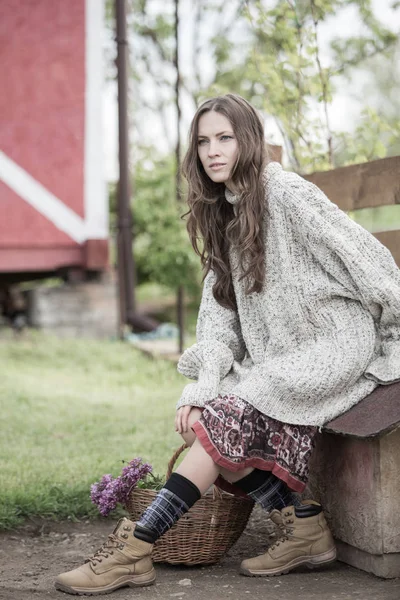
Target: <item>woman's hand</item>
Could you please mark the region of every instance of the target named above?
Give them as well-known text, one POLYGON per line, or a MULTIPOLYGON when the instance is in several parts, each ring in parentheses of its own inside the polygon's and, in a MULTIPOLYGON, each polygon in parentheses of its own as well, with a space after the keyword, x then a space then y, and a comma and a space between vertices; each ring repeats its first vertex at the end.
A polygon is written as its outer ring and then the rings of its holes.
POLYGON ((175 430, 180 434, 187 433, 189 428, 188 423, 189 417, 191 410, 195 407, 188 405, 181 407, 177 410, 175 418, 175 430))

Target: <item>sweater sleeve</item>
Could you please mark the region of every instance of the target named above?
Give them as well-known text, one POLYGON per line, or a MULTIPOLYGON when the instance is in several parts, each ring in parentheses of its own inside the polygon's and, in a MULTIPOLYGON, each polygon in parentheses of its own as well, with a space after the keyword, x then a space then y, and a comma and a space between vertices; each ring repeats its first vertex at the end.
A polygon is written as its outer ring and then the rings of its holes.
POLYGON ((212 291, 216 278, 215 274, 211 269, 204 280, 202 297, 197 320, 196 331, 197 343, 186 350, 182 355, 177 366, 178 372, 197 382, 186 385, 176 408, 186 405, 201 406, 218 395, 220 382, 230 370, 235 360, 240 362, 244 358, 246 347, 242 336, 239 318, 237 312, 221 306, 215 299, 212 291))
POLYGON ((400 271, 388 249, 379 242, 373 235, 350 219, 347 215, 328 199, 318 187, 295 174, 291 173, 285 177, 285 189, 283 199, 285 212, 297 231, 303 243, 308 246, 319 263, 348 290, 350 296, 359 301, 372 316, 375 322, 380 341, 380 355, 368 365, 365 376, 381 384, 388 384, 400 379, 400 271))

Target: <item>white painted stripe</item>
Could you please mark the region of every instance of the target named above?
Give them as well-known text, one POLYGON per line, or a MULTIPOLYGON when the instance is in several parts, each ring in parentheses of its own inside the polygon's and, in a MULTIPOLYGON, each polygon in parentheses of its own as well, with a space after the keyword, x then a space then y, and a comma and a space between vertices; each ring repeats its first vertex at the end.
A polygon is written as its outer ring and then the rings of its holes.
POLYGON ((14 191, 18 195, 54 224, 57 228, 65 233, 78 243, 82 243, 87 239, 85 221, 21 167, 0 150, 0 179, 14 191))
POLYGON ((102 40, 104 25, 104 0, 85 0, 85 29, 86 43, 85 60, 86 72, 85 79, 86 83, 85 98, 85 135, 84 158, 84 200, 87 236, 92 239, 102 239, 108 237, 108 202, 104 174, 104 161, 102 141, 102 100, 104 76, 104 66, 102 40))

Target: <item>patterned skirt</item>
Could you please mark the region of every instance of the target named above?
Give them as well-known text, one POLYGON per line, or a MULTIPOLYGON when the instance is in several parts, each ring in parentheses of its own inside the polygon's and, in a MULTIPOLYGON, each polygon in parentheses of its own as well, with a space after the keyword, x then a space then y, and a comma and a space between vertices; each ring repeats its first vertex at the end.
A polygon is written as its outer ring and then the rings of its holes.
POLYGON ((318 427, 285 424, 265 415, 239 397, 232 395, 219 396, 206 404, 198 421, 191 427, 207 452, 218 465, 234 472, 249 467, 270 471, 277 477, 285 482, 291 490, 302 493, 307 482, 309 472, 308 463, 314 444, 314 438, 318 427))

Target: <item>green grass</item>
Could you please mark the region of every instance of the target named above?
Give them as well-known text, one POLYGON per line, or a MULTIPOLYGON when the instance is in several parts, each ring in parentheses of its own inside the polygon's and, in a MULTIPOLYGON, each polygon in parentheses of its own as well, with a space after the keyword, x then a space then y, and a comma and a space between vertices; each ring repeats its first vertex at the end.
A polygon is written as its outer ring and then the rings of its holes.
POLYGON ((146 358, 133 347, 116 341, 63 340, 40 333, 30 333, 18 339, 10 335, 0 340, 0 362, 3 368, 0 383, 1 424, 0 429, 0 528, 11 528, 32 516, 75 519, 97 514, 97 509, 90 504, 90 485, 106 473, 119 474, 124 460, 139 456, 153 464, 155 472, 164 474, 170 456, 181 443, 181 438, 174 432, 173 423, 176 402, 186 381, 176 371, 175 365, 165 361, 146 358))
POLYGON ((173 291, 166 287, 156 283, 148 282, 137 286, 136 291, 136 301, 145 303, 143 302, 149 301, 171 299, 172 301, 175 297, 173 291))

